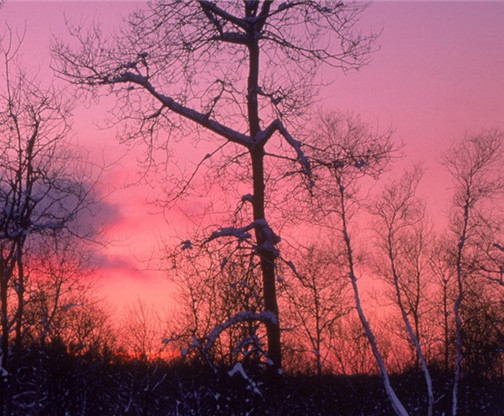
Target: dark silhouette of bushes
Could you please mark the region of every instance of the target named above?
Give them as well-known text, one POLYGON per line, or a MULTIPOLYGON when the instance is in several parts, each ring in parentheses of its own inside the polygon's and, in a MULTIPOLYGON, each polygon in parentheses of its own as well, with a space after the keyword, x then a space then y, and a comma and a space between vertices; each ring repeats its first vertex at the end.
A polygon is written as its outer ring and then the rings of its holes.
MULTIPOLYGON (((89 351, 82 355, 70 355, 62 344, 56 342, 46 346, 34 345, 23 349, 10 376, 7 397, 1 397, 9 416, 56 415, 138 415, 147 416, 196 415, 205 416, 228 415, 270 415, 266 398, 266 384, 260 371, 246 379, 238 370, 230 376, 230 368, 219 367, 215 370, 196 360, 188 361, 179 358, 170 362, 160 361, 131 360, 106 352, 89 351)), ((294 416, 317 415, 390 415, 391 408, 378 375, 338 375, 326 374, 319 376, 299 374, 284 374, 278 387, 279 407, 284 415, 294 416)), ((502 390, 504 378, 462 377, 460 415, 503 415, 504 401, 502 390)), ((411 415, 423 415, 427 407, 422 373, 415 371, 393 375, 391 379, 411 415)), ((450 410, 451 375, 432 367, 437 395, 433 414, 440 415, 450 410)))

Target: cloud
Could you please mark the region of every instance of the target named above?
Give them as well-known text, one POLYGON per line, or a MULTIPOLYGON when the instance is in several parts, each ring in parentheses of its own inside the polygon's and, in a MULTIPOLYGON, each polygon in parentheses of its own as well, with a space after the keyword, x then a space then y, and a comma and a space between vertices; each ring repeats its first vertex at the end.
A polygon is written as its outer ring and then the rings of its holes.
POLYGON ((89 219, 94 223, 99 226, 103 226, 107 227, 120 225, 119 224, 124 220, 124 216, 121 211, 119 204, 115 203, 112 204, 105 201, 99 201, 95 206, 93 216, 89 219))
POLYGON ((112 272, 119 274, 125 274, 130 276, 139 277, 143 274, 141 270, 140 271, 134 261, 126 256, 122 255, 109 254, 104 252, 98 252, 94 254, 92 261, 92 266, 97 269, 98 274, 104 273, 105 274, 112 272))

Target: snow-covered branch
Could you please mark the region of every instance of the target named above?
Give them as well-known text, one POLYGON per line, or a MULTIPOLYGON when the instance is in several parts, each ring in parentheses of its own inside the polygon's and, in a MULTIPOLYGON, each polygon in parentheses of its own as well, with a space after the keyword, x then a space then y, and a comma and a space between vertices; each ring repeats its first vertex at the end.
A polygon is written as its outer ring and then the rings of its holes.
POLYGON ((265 323, 268 322, 275 324, 278 323, 276 315, 270 311, 263 311, 259 313, 254 312, 250 311, 244 311, 238 313, 230 318, 222 324, 215 326, 211 332, 207 336, 207 342, 205 346, 205 350, 209 350, 213 345, 222 332, 232 326, 242 322, 251 321, 256 321, 265 323))
POLYGON ((248 148, 251 144, 251 140, 249 136, 241 133, 210 118, 209 114, 200 112, 192 108, 185 106, 170 96, 160 93, 151 83, 147 77, 130 71, 126 71, 114 77, 103 76, 97 84, 107 85, 120 84, 136 84, 142 87, 152 96, 165 107, 177 114, 202 126, 234 143, 239 144, 248 148))
POLYGON ((302 173, 308 177, 310 186, 313 186, 311 163, 309 159, 302 149, 302 142, 294 138, 279 119, 275 119, 268 127, 259 133, 256 139, 256 144, 262 145, 268 141, 274 133, 278 131, 287 142, 294 150, 296 152, 297 158, 302 167, 302 173))

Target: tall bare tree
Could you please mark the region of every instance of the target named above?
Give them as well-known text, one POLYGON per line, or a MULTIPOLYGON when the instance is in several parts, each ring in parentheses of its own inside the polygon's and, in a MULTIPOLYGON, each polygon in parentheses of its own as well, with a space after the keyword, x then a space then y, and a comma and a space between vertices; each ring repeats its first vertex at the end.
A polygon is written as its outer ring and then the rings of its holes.
POLYGON ((501 202, 504 189, 504 175, 502 168, 504 161, 504 133, 496 130, 487 130, 475 135, 468 135, 462 140, 454 144, 442 157, 443 164, 451 175, 454 185, 453 210, 450 228, 456 242, 455 261, 457 293, 454 308, 454 313, 456 329, 456 356, 452 400, 452 416, 456 415, 458 411, 458 388, 463 357, 463 310, 464 298, 473 277, 478 271, 482 254, 481 247, 486 235, 493 235, 496 229, 494 220, 496 213, 494 204, 501 202))
POLYGON ((424 292, 422 288, 424 277, 418 264, 420 255, 414 248, 412 257, 412 238, 417 244, 422 242, 417 232, 424 219, 424 206, 419 199, 415 198, 416 190, 422 176, 422 171, 417 167, 411 171, 404 174, 400 179, 385 186, 381 194, 369 207, 371 213, 376 220, 375 227, 377 233, 378 247, 384 254, 388 264, 386 268, 381 271, 393 288, 395 301, 399 308, 404 325, 410 341, 414 347, 415 352, 424 374, 427 389, 428 405, 427 414, 431 416, 433 411, 434 399, 432 380, 421 343, 419 326, 420 316, 420 298, 424 292))
MULTIPOLYGON (((245 232, 254 231, 254 249, 260 260, 265 311, 270 318, 265 323, 267 332, 270 376, 281 372, 281 352, 279 315, 275 277, 275 263, 279 255, 277 245, 280 240, 271 228, 266 211, 266 180, 271 166, 266 161, 276 157, 297 160, 303 173, 309 178, 310 165, 302 149, 302 142, 295 138, 290 127, 308 111, 316 90, 314 81, 318 66, 325 63, 345 70, 359 67, 367 62, 375 37, 363 35, 355 29, 359 16, 366 6, 362 2, 303 1, 299 2, 243 1, 178 1, 151 2, 147 8, 131 15, 123 31, 109 38, 96 26, 87 31, 83 27, 69 25, 74 44, 56 43, 53 48, 56 72, 63 78, 95 94, 114 94, 117 99, 115 119, 129 122, 122 139, 143 138, 149 149, 146 161, 150 164, 161 164, 155 159, 156 149, 167 149, 169 138, 175 130, 185 137, 207 133, 215 145, 215 150, 205 151, 198 169, 225 148, 230 150, 231 159, 245 167, 244 176, 251 191, 245 199, 252 205, 252 216, 242 228, 224 227, 215 236, 234 236, 241 239, 245 232)), ((187 190, 187 182, 176 189, 176 194, 187 190)))
POLYGON ((392 143, 390 131, 383 134, 374 134, 368 125, 362 122, 358 117, 337 113, 329 113, 322 118, 314 143, 312 160, 315 172, 318 176, 314 192, 319 202, 316 207, 322 221, 340 235, 345 248, 345 266, 353 292, 356 310, 382 376, 385 389, 395 412, 399 415, 406 416, 407 412, 391 385, 389 375, 375 336, 363 307, 358 281, 358 261, 354 251, 351 234, 353 219, 362 206, 362 197, 359 193, 359 188, 366 179, 376 179, 390 167, 391 160, 399 149, 392 143))

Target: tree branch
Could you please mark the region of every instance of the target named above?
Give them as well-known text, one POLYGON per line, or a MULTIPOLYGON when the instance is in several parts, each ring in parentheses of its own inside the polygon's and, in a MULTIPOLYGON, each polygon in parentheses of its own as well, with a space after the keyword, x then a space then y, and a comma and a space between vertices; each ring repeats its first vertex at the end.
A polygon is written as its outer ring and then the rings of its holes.
POLYGON ((145 76, 139 75, 128 71, 111 78, 105 77, 97 84, 105 85, 125 83, 133 83, 141 86, 167 108, 174 112, 223 137, 232 142, 249 148, 252 141, 250 137, 220 123, 215 120, 209 119, 209 115, 205 114, 183 105, 177 102, 172 98, 158 92, 145 76))

